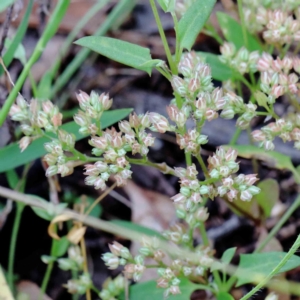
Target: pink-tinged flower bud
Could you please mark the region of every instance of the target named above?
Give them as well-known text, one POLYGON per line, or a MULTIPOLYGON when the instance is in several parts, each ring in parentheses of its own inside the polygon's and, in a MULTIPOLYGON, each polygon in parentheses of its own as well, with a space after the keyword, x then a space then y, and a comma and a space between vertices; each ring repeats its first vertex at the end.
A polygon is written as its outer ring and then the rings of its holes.
POLYGON ((283 67, 283 63, 279 57, 277 57, 276 60, 273 60, 272 65, 273 70, 279 73, 280 73, 283 67))
POLYGON ((200 83, 199 79, 196 78, 192 78, 192 80, 191 78, 188 84, 188 88, 187 86, 189 92, 194 93, 199 90, 200 86, 201 86, 200 83))
POLYGON ((111 108, 113 101, 112 99, 109 99, 109 94, 102 93, 99 97, 99 100, 102 105, 102 108, 105 110, 109 110, 111 108))
POLYGON ((125 169, 121 171, 120 174, 123 179, 127 179, 131 178, 132 172, 132 171, 128 169, 125 169))
POLYGON ((228 190, 227 187, 223 186, 219 186, 217 189, 219 195, 222 197, 226 194, 228 190))
POLYGON ((151 122, 157 130, 157 131, 161 133, 165 133, 169 128, 169 124, 167 119, 161 115, 157 113, 150 113, 149 116, 149 118, 151 122))
POLYGON ((112 137, 111 143, 112 147, 116 148, 120 148, 123 144, 123 142, 121 137, 122 136, 116 135, 112 137))
POLYGON ((227 177, 223 179, 222 178, 222 182, 225 187, 230 188, 232 187, 230 186, 232 186, 234 182, 232 178, 231 177, 227 177))
POLYGON ((232 201, 237 198, 237 194, 238 194, 237 190, 233 189, 230 189, 228 193, 227 194, 228 200, 231 201, 232 201))
POLYGON ((205 116, 208 121, 210 121, 214 119, 218 118, 218 113, 211 109, 207 109, 205 113, 205 116))
POLYGON ((20 107, 18 105, 14 104, 11 106, 11 108, 9 114, 11 116, 16 115, 14 114, 22 113, 22 111, 20 107))
POLYGON ((24 136, 24 138, 23 136, 19 142, 19 146, 21 150, 22 153, 30 144, 32 140, 33 139, 27 136, 24 136))
POLYGON ((51 119, 51 121, 54 127, 58 127, 62 125, 62 117, 63 117, 61 113, 60 113, 53 115, 51 119))
POLYGON ((234 56, 236 51, 236 49, 233 43, 231 43, 225 42, 220 48, 220 50, 221 54, 228 58, 230 58, 234 56))
POLYGON ((43 110, 46 114, 51 115, 53 111, 54 107, 53 103, 51 101, 48 100, 44 102, 43 101, 42 106, 43 110))
POLYGON ((192 202, 196 204, 196 203, 200 203, 202 202, 202 198, 200 194, 201 193, 192 193, 192 194, 190 198, 192 202))
POLYGON ((270 73, 265 71, 266 72, 262 72, 261 75, 261 79, 262 83, 266 85, 270 85, 271 83, 271 75, 270 73))
POLYGON ((300 58, 298 57, 294 57, 293 60, 293 66, 294 70, 298 73, 300 73, 300 58))
POLYGON ((245 190, 241 192, 240 200, 241 199, 243 201, 250 201, 252 198, 252 194, 248 191, 250 190, 245 190))
POLYGON ((142 126, 146 128, 150 126, 150 122, 148 113, 145 114, 140 116, 140 122, 142 126))
POLYGON ((178 107, 177 107, 174 105, 170 105, 169 107, 168 105, 166 109, 170 119, 175 122, 176 122, 176 121, 178 117, 179 111, 178 107))
POLYGON ((181 293, 180 289, 178 285, 172 285, 169 289, 170 294, 174 295, 181 294, 181 293))
POLYGON ((296 84, 298 82, 299 78, 295 73, 292 73, 288 75, 288 83, 291 84, 296 84))
POLYGON ((74 117, 74 120, 79 126, 84 127, 82 126, 86 126, 88 125, 88 121, 86 115, 81 111, 79 111, 78 114, 77 113, 74 117))
POLYGON ((187 167, 186 173, 186 177, 187 176, 192 179, 196 178, 196 177, 198 173, 197 169, 196 171, 196 167, 193 163, 192 165, 187 167))
POLYGON ((123 178, 119 175, 115 175, 114 178, 116 180, 117 186, 125 186, 126 184, 126 179, 123 178))
POLYGON ((256 174, 247 174, 249 175, 245 175, 245 183, 248 185, 253 185, 258 179, 256 176, 256 174))
POLYGON ((290 71, 293 67, 293 58, 291 56, 287 55, 283 57, 282 61, 282 65, 285 71, 286 72, 290 71))
POLYGON ((157 287, 162 288, 168 288, 169 284, 168 280, 164 278, 158 278, 157 281, 157 287))
POLYGON ((120 123, 119 121, 119 125, 118 123, 120 131, 122 131, 122 132, 130 134, 132 131, 130 124, 128 121, 121 121, 120 123))
POLYGON ((287 85, 288 83, 288 76, 284 74, 279 74, 279 84, 282 85, 287 85))
POLYGON ((80 90, 79 93, 76 93, 76 96, 79 103, 80 108, 84 110, 84 112, 89 104, 90 100, 90 96, 86 93, 80 90))
POLYGON ((276 85, 272 87, 271 91, 271 95, 275 97, 276 98, 277 98, 283 95, 285 91, 285 88, 284 87, 279 85, 276 85))
POLYGON ((64 163, 63 165, 59 165, 58 168, 58 169, 57 173, 61 174, 62 177, 64 177, 71 174, 73 171, 73 169, 69 169, 64 163))
POLYGON ((179 95, 184 96, 187 94, 187 90, 185 81, 181 78, 178 76, 173 76, 171 80, 171 84, 175 92, 177 92, 179 95))
POLYGON ((180 193, 179 193, 174 196, 170 198, 176 203, 183 203, 185 202, 187 198, 183 195, 180 193))
POLYGON ((204 222, 208 219, 209 215, 207 211, 207 208, 202 207, 200 208, 196 211, 195 215, 194 215, 197 221, 204 222))
POLYGON ((293 140, 300 141, 300 129, 298 128, 294 128, 291 133, 293 140))
POLYGON ((141 125, 140 120, 136 113, 135 112, 133 113, 129 116, 129 120, 130 126, 134 128, 138 128, 141 125))
POLYGON ((120 256, 121 252, 121 250, 125 247, 119 243, 115 241, 114 240, 113 244, 109 244, 109 248, 111 252, 112 253, 116 256, 120 256))
POLYGON ((270 151, 274 150, 275 146, 272 141, 268 140, 266 141, 264 141, 263 144, 265 149, 269 151, 270 151))
POLYGON ((225 160, 228 161, 235 161, 237 157, 238 153, 237 151, 231 148, 229 148, 226 153, 225 156, 225 160))
POLYGON ((230 173, 230 169, 226 166, 221 166, 219 172, 222 177, 227 177, 230 173))
POLYGON ((107 160, 111 162, 114 162, 118 156, 116 152, 114 151, 116 150, 110 149, 109 150, 105 152, 104 157, 107 160))
POLYGON ((54 155, 49 153, 50 154, 47 154, 44 156, 43 161, 45 161, 49 166, 54 165, 57 163, 57 156, 54 155))
POLYGON ((126 157, 118 157, 116 161, 116 162, 118 166, 118 167, 123 168, 128 164, 128 161, 124 158, 126 157))
MULTIPOLYGON (((18 95, 17 99, 16 100, 17 104, 20 108, 22 111, 27 110, 28 106, 28 105, 27 101, 22 97, 24 96, 18 95)), ((37 100, 33 100, 33 99, 30 101, 35 101, 37 100)))
POLYGON ((264 141, 266 138, 265 134, 260 130, 256 130, 251 133, 252 136, 255 141, 264 141))
POLYGON ((106 149, 108 145, 107 140, 103 137, 93 137, 91 140, 91 144, 96 147, 100 149, 104 150, 106 149))
POLYGON ((290 93, 295 94, 299 93, 298 92, 298 88, 296 84, 291 84, 287 86, 289 87, 288 88, 290 92, 290 93))
POLYGON ((109 268, 107 269, 113 270, 117 268, 118 268, 119 264, 120 261, 118 257, 117 257, 111 253, 104 253, 106 254, 102 255, 102 259, 105 263, 105 265, 109 268))
POLYGON ((105 191, 106 186, 105 182, 101 177, 97 177, 94 183, 94 185, 95 189, 99 189, 103 191, 104 189, 105 191))
POLYGON ((46 171, 46 176, 49 177, 56 175, 58 172, 58 167, 55 165, 51 166, 49 166, 46 171))
POLYGON ((145 145, 146 147, 150 147, 153 146, 155 139, 155 138, 150 135, 152 134, 148 134, 142 141, 145 145))

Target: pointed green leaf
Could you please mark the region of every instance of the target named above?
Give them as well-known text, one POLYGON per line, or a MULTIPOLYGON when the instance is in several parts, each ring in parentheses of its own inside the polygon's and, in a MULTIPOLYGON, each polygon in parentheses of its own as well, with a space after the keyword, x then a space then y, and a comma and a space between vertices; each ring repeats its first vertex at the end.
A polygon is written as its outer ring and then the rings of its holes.
POLYGON ((85 47, 115 61, 146 72, 150 75, 152 68, 146 63, 152 59, 150 53, 150 49, 146 48, 127 42, 112 38, 107 37, 93 36, 84 37, 76 41, 75 44, 85 47), (142 65, 147 64, 144 66, 142 65))
MULTIPOLYGON (((236 276, 238 277, 237 287, 244 284, 253 282, 254 280, 253 276, 250 275, 249 278, 245 278, 245 276, 239 277, 238 275, 240 271, 244 276, 248 272, 251 274, 256 273, 254 274, 259 274, 263 276, 267 276, 278 264, 283 258, 287 254, 284 252, 267 252, 265 253, 241 254, 240 262, 239 265, 236 276)), ((300 257, 293 255, 282 268, 279 273, 285 272, 300 266, 300 257)))
POLYGON ((3 11, 15 2, 15 0, 1 0, 0 3, 0 12, 1 12, 3 11))
POLYGON ((218 55, 212 54, 213 53, 201 52, 197 52, 200 56, 204 58, 206 62, 210 67, 211 69, 211 73, 213 78, 220 81, 224 81, 228 80, 233 77, 233 73, 231 69, 225 64, 220 61, 218 55))
POLYGON ((175 8, 175 0, 157 0, 158 3, 165 13, 166 12, 173 12, 175 8))
MULTIPOLYGON (((228 42, 232 42, 236 47, 238 49, 245 45, 242 28, 240 24, 235 20, 227 14, 218 11, 217 15, 218 21, 220 25, 220 27, 225 37, 228 42)), ((259 42, 247 31, 248 50, 253 51, 258 50, 262 51, 262 48, 259 42)))
MULTIPOLYGON (((0 169, 0 173, 17 167, 41 157, 47 153, 44 148, 44 144, 50 140, 44 137, 36 140, 31 143, 25 151, 21 153, 18 143, 13 143, 1 149, 0 150, 0 156, 1 160, 0 169)), ((133 109, 118 109, 120 110, 115 110, 104 112, 101 118, 102 129, 109 126, 126 117, 133 109)), ((77 140, 83 139, 87 135, 82 135, 78 133, 79 127, 74 121, 65 124, 60 127, 70 133, 75 134, 77 140)))
POLYGON ((237 248, 236 247, 232 247, 232 248, 227 249, 223 254, 221 258, 221 261, 224 263, 229 264, 234 256, 235 253, 237 248))
POLYGON ((266 217, 270 217, 271 211, 274 206, 279 199, 279 186, 277 181, 273 179, 266 179, 262 181, 257 185, 261 190, 261 192, 257 195, 254 196, 254 198, 257 202, 262 208, 266 217))
POLYGON ((178 36, 180 47, 185 49, 190 50, 194 43, 197 37, 210 15, 212 11, 215 4, 216 0, 196 0, 189 8, 180 20, 178 26, 178 36))
POLYGON ((67 251, 70 243, 66 236, 65 236, 58 240, 54 240, 53 238, 53 256, 58 257, 60 257, 64 255, 67 251))

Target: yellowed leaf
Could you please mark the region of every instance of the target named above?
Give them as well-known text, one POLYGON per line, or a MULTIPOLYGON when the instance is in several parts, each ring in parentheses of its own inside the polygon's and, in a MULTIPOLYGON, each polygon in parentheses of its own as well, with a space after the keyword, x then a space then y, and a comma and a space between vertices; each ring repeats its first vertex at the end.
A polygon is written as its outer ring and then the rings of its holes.
POLYGON ((57 235, 56 228, 56 223, 60 222, 64 222, 73 218, 70 215, 62 214, 54 218, 51 222, 48 227, 48 232, 49 236, 53 238, 54 239, 58 240, 61 238, 57 235))
POLYGON ((76 227, 74 226, 69 232, 67 235, 68 240, 72 243, 74 244, 78 244, 84 235, 86 231, 87 227, 83 226, 84 227, 76 227))
POLYGON ((0 299, 10 300, 14 300, 13 296, 6 281, 5 277, 2 270, 1 265, 0 268, 0 299))

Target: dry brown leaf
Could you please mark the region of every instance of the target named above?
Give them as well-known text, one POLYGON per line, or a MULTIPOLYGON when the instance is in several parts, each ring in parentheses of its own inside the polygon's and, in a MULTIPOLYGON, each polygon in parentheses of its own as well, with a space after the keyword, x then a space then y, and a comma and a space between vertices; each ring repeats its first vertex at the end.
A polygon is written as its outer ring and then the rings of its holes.
POLYGON ((40 300, 38 299, 47 300, 51 300, 53 299, 46 295, 45 295, 41 298, 39 298, 41 290, 40 289, 38 285, 30 281, 25 280, 21 280, 17 285, 17 299, 28 300, 40 300))
POLYGON ((78 244, 84 235, 86 231, 87 227, 84 226, 80 227, 76 227, 74 226, 69 232, 67 235, 68 240, 72 243, 74 244, 78 244))
MULTIPOLYGON (((283 251, 283 249, 280 243, 277 238, 273 237, 270 241, 261 251, 264 252, 270 252, 279 251, 279 252, 283 251)), ((260 227, 259 230, 260 232, 258 240, 256 244, 256 249, 260 244, 261 242, 265 240, 268 234, 268 233, 265 227, 260 227)))
POLYGON ((168 228, 170 223, 175 220, 175 209, 173 204, 169 197, 153 191, 143 189, 139 187, 130 180, 125 188, 124 188, 130 199, 132 203, 132 222, 142 225, 160 232, 168 228))

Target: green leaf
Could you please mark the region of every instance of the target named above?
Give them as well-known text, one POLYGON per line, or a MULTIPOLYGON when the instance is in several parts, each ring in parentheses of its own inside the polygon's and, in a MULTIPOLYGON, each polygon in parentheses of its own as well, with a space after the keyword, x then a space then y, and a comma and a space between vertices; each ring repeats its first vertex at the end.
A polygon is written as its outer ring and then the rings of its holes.
POLYGON ((19 178, 15 170, 11 169, 13 170, 10 170, 6 171, 6 176, 9 186, 11 189, 15 189, 19 181, 19 178))
POLYGON ((216 0, 196 0, 189 8, 180 20, 178 24, 178 36, 180 47, 185 49, 190 50, 194 43, 197 37, 210 15, 212 11, 215 4, 216 0))
POLYGON ((221 81, 225 81, 230 79, 234 77, 233 74, 232 70, 225 64, 220 61, 218 55, 212 54, 213 53, 201 52, 197 52, 200 56, 204 58, 207 64, 211 67, 212 77, 217 80, 221 81))
POLYGON ((229 264, 234 256, 235 253, 237 248, 236 247, 232 247, 232 248, 227 249, 223 254, 221 258, 221 261, 224 263, 229 264))
MULTIPOLYGON (((21 153, 18 143, 13 143, 1 149, 0 150, 1 163, 0 166, 0 173, 17 167, 41 157, 47 153, 44 148, 44 144, 50 140, 44 137, 36 140, 31 143, 25 151, 21 153)), ((118 109, 120 110, 115 110, 104 112, 101 118, 101 123, 103 129, 109 126, 126 117, 133 109, 118 109)), ((62 129, 70 133, 75 134, 77 140, 83 139, 87 136, 85 135, 78 134, 79 126, 73 121, 65 124, 61 126, 62 129)))
POLYGON ((107 37, 93 36, 84 37, 76 41, 75 44, 85 47, 100 54, 113 60, 118 62, 146 72, 150 75, 152 69, 147 62, 151 60, 150 49, 146 48, 127 42, 112 38, 107 37), (143 64, 147 64, 144 67, 143 64))
POLYGON ((273 179, 266 179, 262 181, 257 185, 261 190, 261 192, 257 195, 254 196, 254 198, 257 202, 262 208, 266 217, 270 217, 271 211, 274 206, 279 199, 279 186, 277 181, 273 179))
POLYGON ((69 246, 69 242, 66 236, 65 236, 58 240, 53 240, 53 256, 58 257, 60 257, 64 255, 67 251, 69 246))
POLYGON ((54 204, 50 202, 49 202, 42 198, 35 195, 29 195, 33 198, 43 203, 43 207, 47 208, 45 209, 33 206, 31 206, 31 208, 35 213, 37 215, 41 218, 45 220, 50 221, 57 215, 61 213, 66 207, 67 205, 66 203, 54 204))
POLYGON ((3 11, 15 2, 15 0, 1 0, 0 3, 0 12, 1 12, 3 11))
POLYGON ((225 292, 220 292, 217 294, 217 298, 215 299, 220 300, 234 300, 234 299, 229 293, 225 292))
MULTIPOLYGON (((26 56, 26 52, 24 46, 20 43, 17 48, 14 54, 14 58, 18 59, 23 65, 25 65, 27 61, 26 56)), ((5 48, 7 49, 11 46, 12 42, 13 41, 7 38, 6 37, 5 44, 5 48)))
POLYGON ((241 157, 250 159, 251 158, 255 158, 259 160, 261 160, 265 162, 271 167, 281 170, 288 170, 292 172, 295 178, 296 183, 300 184, 300 175, 297 171, 295 167, 293 165, 290 157, 288 156, 275 151, 267 151, 261 148, 255 146, 249 145, 227 145, 229 146, 225 146, 225 148, 232 148, 238 151, 238 155, 241 157))
POLYGON ((37 88, 37 91, 36 98, 40 100, 45 100, 49 99, 51 94, 52 80, 52 70, 48 70, 43 76, 41 79, 37 88))
MULTIPOLYGON (((238 49, 245 45, 242 28, 240 24, 235 20, 227 14, 221 12, 217 12, 217 18, 220 25, 220 27, 225 37, 228 42, 232 42, 236 47, 238 49)), ((251 51, 259 50, 262 51, 262 48, 259 42, 247 31, 248 50, 251 51)))
MULTIPOLYGON (((130 300, 164 300, 163 294, 165 290, 161 288, 157 288, 157 284, 156 281, 149 281, 141 283, 132 285, 130 288, 130 300)), ((205 286, 193 283, 186 278, 180 278, 181 282, 180 281, 179 287, 181 291, 181 294, 175 295, 170 295, 167 300, 185 300, 189 299, 192 292, 198 289, 202 289, 206 288, 205 286)))
POLYGON ((157 0, 158 3, 165 13, 166 12, 173 12, 175 8, 175 0, 157 0))
POLYGON ((267 111, 271 110, 270 109, 268 105, 268 99, 266 95, 262 92, 260 91, 256 91, 254 94, 256 100, 259 105, 265 108, 266 108, 267 111))
POLYGON ((133 230, 144 235, 153 236, 155 236, 159 238, 164 239, 164 237, 158 232, 154 230, 143 226, 132 222, 121 220, 113 220, 111 222, 117 225, 119 225, 125 228, 133 230))
MULTIPOLYGON (((250 275, 249 278, 239 276, 239 272, 244 275, 248 272, 251 274, 253 273, 262 275, 263 276, 267 276, 278 264, 286 254, 285 252, 268 252, 264 253, 242 254, 241 255, 239 266, 236 275, 238 279, 236 287, 240 286, 244 284, 253 282, 254 278, 250 275)), ((300 266, 300 257, 293 255, 282 268, 279 273, 285 272, 300 266)))
MULTIPOLYGON (((27 3, 27 8, 22 20, 18 27, 18 29, 9 47, 5 53, 3 57, 3 60, 6 67, 8 67, 13 59, 14 55, 15 52, 18 46, 21 42, 27 29, 28 24, 34 0, 30 0, 28 4, 27 3)), ((0 76, 2 75, 4 71, 2 66, 0 66, 0 76)))

